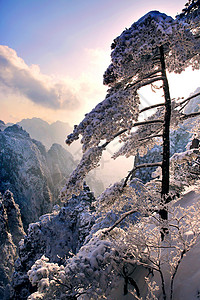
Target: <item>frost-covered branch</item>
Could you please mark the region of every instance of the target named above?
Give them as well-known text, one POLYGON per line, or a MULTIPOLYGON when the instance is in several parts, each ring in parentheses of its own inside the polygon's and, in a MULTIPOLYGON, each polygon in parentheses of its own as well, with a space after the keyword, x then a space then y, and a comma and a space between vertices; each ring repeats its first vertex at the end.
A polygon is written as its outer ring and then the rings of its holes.
POLYGON ((188 6, 183 9, 181 15, 180 13, 180 17, 186 16, 188 15, 194 10, 198 9, 198 8, 200 5, 200 0, 195 0, 197 1, 188 1, 187 5, 188 6))
POLYGON ((156 134, 158 135, 154 135, 137 140, 139 141, 143 141, 149 139, 157 138, 158 137, 162 137, 162 134, 156 134))
MULTIPOLYGON (((159 119, 155 120, 148 120, 134 123, 133 126, 133 127, 137 127, 138 126, 151 124, 158 123, 163 123, 163 121, 159 119)), ((113 136, 113 139, 121 135, 127 131, 129 129, 125 129, 123 130, 122 130, 113 136)), ((100 147, 104 148, 112 141, 107 141, 109 142, 106 142, 102 145, 100 147)), ((150 138, 154 137, 158 137, 158 135, 156 136, 148 137, 150 138)))
POLYGON ((78 195, 83 188, 83 180, 88 173, 93 169, 97 167, 101 158, 103 150, 105 150, 105 148, 99 147, 93 147, 83 154, 83 156, 80 162, 76 168, 72 173, 66 183, 64 188, 61 191, 61 199, 65 201, 71 198, 73 194, 78 195))
MULTIPOLYGON (((148 120, 140 122, 137 122, 133 124, 133 127, 137 127, 138 126, 151 124, 158 123, 163 123, 163 121, 159 119, 157 120, 149 120, 148 122, 148 120)), ((114 139, 119 136, 126 132, 129 129, 124 129, 122 130, 113 136, 113 140, 114 139)), ((108 141, 106 142, 100 146, 98 147, 103 148, 104 148, 112 142, 113 141, 108 141)), ((163 135, 155 135, 153 136, 152 136, 144 138, 145 139, 143 140, 148 139, 148 138, 150 139, 155 137, 159 137, 163 135)), ((140 139, 142 140, 138 140, 141 141, 142 141, 143 139, 140 139)))
POLYGON ((160 143, 160 140, 156 137, 152 137, 161 133, 163 129, 163 117, 164 111, 163 107, 157 109, 157 111, 146 120, 142 122, 138 123, 140 122, 135 123, 135 125, 140 125, 137 130, 124 137, 121 138, 122 142, 124 142, 124 143, 120 149, 113 155, 113 158, 117 158, 119 156, 124 155, 128 157, 132 155, 136 155, 138 150, 140 155, 143 155, 157 143, 160 143), (148 138, 151 137, 153 138, 148 138))
POLYGON ((149 79, 145 81, 141 81, 141 79, 139 83, 137 82, 138 83, 129 84, 128 87, 131 88, 136 88, 134 89, 138 90, 143 87, 151 84, 157 81, 159 81, 163 80, 163 77, 161 76, 157 76, 157 77, 150 79, 149 79))
POLYGON ((153 167, 157 166, 162 167, 162 163, 160 162, 156 162, 158 163, 147 163, 135 166, 134 167, 129 173, 127 177, 126 177, 124 181, 124 186, 123 184, 124 188, 126 186, 128 181, 131 177, 134 172, 138 169, 143 168, 153 167))

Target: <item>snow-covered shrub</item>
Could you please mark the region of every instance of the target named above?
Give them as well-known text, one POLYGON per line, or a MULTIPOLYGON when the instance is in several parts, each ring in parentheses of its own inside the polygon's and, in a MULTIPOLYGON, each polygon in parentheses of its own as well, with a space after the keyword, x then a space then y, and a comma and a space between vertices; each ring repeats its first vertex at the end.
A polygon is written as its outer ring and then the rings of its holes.
POLYGON ((28 273, 29 278, 32 284, 37 286, 37 292, 30 295, 28 299, 54 299, 58 300, 63 299, 91 299, 123 299, 123 287, 120 291, 120 294, 116 296, 116 291, 120 285, 125 287, 128 283, 127 291, 131 299, 171 299, 184 300, 189 299, 189 293, 191 294, 191 299, 195 299, 195 294, 199 287, 198 280, 187 277, 185 272, 188 272, 188 263, 190 267, 189 273, 194 272, 195 276, 198 276, 198 262, 190 260, 192 254, 198 260, 200 237, 200 223, 199 219, 200 209, 200 195, 198 189, 199 184, 195 187, 191 187, 184 196, 165 205, 169 216, 165 223, 160 218, 158 212, 163 207, 158 204, 151 206, 148 203, 148 209, 154 211, 150 216, 140 215, 139 221, 135 222, 129 222, 129 225, 119 229, 120 222, 97 232, 82 247, 77 254, 66 260, 65 264, 59 266, 50 262, 44 256, 36 262, 28 273), (190 281, 190 293, 179 280, 179 275, 185 283, 190 281), (163 242, 160 237, 163 230, 163 226, 165 226, 165 238, 163 242))
MULTIPOLYGON (((174 284, 180 267, 183 260, 187 260, 187 253, 197 246, 200 241, 200 223, 199 218, 200 210, 199 193, 198 196, 198 201, 193 201, 194 193, 192 198, 190 194, 190 202, 184 202, 184 198, 176 202, 171 202, 164 208, 168 210, 169 217, 165 224, 160 219, 158 214, 154 213, 149 217, 141 217, 140 221, 129 225, 124 234, 123 240, 116 239, 115 242, 119 248, 121 247, 126 248, 126 253, 124 253, 124 262, 127 263, 140 265, 152 271, 151 275, 147 281, 152 284, 153 280, 160 289, 153 295, 163 299, 181 299, 179 298, 173 298, 174 294, 174 284), (159 236, 163 229, 164 225, 168 231, 163 242, 159 236), (151 277, 153 273, 155 276, 151 277)), ((199 287, 196 282, 193 286, 193 295, 198 287, 199 287)), ((190 266, 194 269, 195 262, 190 266)), ((145 294, 144 298, 138 298, 141 299, 147 299, 145 294)), ((154 299, 153 297, 148 299, 154 299)), ((186 282, 187 278, 184 279, 186 282)))
MULTIPOLYGON (((113 288, 117 286, 119 275, 117 271, 121 262, 121 258, 119 253, 112 243, 112 242, 105 238, 104 234, 101 231, 96 233, 90 241, 84 246, 80 250, 75 256, 67 260, 65 266, 58 266, 57 264, 49 263, 47 258, 43 256, 41 259, 35 262, 28 274, 30 280, 33 285, 37 285, 37 292, 30 295, 28 299, 32 300, 39 299, 74 299, 80 295, 84 295, 85 299, 99 299, 100 296, 105 296, 110 293, 113 288)), ((118 230, 112 234, 119 237, 118 230)))

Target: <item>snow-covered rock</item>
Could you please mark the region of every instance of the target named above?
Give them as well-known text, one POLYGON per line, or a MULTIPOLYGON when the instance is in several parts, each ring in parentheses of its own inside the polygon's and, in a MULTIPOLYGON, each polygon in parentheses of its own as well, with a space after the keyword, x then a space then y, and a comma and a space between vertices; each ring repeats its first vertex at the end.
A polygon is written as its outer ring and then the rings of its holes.
POLYGON ((4 209, 7 215, 7 218, 9 231, 12 236, 13 241, 16 246, 18 246, 19 242, 24 236, 25 234, 21 218, 21 215, 19 207, 15 202, 13 195, 8 189, 4 194, 3 197, 3 203, 4 209))
POLYGON ((0 299, 7 299, 9 292, 9 288, 5 288, 10 283, 13 271, 14 271, 14 262, 17 257, 17 246, 20 240, 24 237, 25 233, 23 229, 20 212, 18 207, 15 203, 12 193, 10 191, 6 191, 3 197, 0 193, 0 254, 0 299))
POLYGON ((2 131, 7 127, 5 123, 3 122, 5 121, 0 120, 0 130, 2 131))
POLYGON ((0 142, 1 146, 0 151, 0 192, 4 193, 8 189, 13 193, 16 202, 20 208, 24 225, 27 229, 28 224, 35 221, 43 214, 51 211, 54 204, 57 201, 60 189, 63 185, 63 180, 67 178, 72 171, 75 165, 72 155, 59 145, 55 143, 48 152, 40 142, 30 138, 29 134, 17 125, 7 127, 4 131, 0 131, 0 142))
POLYGON ((85 239, 94 223, 94 216, 92 202, 96 199, 85 184, 84 190, 78 197, 74 197, 63 207, 55 206, 52 213, 41 216, 39 221, 29 225, 27 236, 20 242, 19 253, 19 257, 15 263, 15 270, 12 281, 11 299, 27 299, 27 295, 33 291, 33 288, 28 280, 27 271, 31 268, 34 263, 44 255, 48 258, 50 262, 61 264, 63 264, 67 258, 74 255, 84 243, 85 239))

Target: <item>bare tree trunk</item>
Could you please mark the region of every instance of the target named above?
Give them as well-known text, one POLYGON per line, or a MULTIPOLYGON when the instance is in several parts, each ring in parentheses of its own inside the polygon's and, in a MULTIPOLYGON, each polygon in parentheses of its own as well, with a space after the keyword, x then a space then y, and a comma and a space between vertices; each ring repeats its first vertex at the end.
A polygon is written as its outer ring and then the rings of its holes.
MULTIPOLYGON (((169 88, 168 81, 166 73, 165 61, 164 54, 164 50, 162 45, 160 48, 160 59, 162 72, 163 82, 163 88, 165 100, 165 114, 164 118, 163 139, 163 152, 162 173, 162 186, 161 195, 163 204, 169 203, 170 199, 168 193, 169 195, 169 172, 170 150, 170 130, 171 108, 171 101, 169 88)), ((168 217, 167 210, 165 209, 161 209, 159 213, 161 218, 166 221, 168 217)))

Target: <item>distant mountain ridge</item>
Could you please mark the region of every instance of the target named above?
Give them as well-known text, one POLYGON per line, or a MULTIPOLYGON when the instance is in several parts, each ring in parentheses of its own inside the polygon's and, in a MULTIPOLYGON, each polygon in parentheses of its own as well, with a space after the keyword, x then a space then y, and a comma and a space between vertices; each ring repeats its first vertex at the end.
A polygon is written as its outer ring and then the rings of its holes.
POLYGON ((19 125, 30 134, 31 138, 38 140, 44 144, 47 149, 49 149, 53 143, 57 143, 63 145, 61 146, 66 146, 65 141, 66 138, 68 134, 72 131, 72 127, 67 123, 65 122, 57 121, 51 124, 39 118, 35 118, 29 119, 29 118, 21 120, 21 121, 17 123, 19 125))
MULTIPOLYGON (((48 151, 53 143, 57 143, 63 146, 66 150, 72 154, 75 162, 79 162, 82 157, 82 147, 80 139, 74 142, 68 147, 65 142, 67 135, 71 133, 73 130, 68 123, 57 121, 51 124, 39 118, 33 118, 31 119, 24 119, 17 123, 20 126, 29 133, 31 138, 39 141, 45 146, 48 151)), ((115 161, 111 159, 112 154, 116 151, 112 147, 108 146, 102 157, 100 167, 91 172, 87 177, 86 180, 92 191, 95 185, 96 195, 104 190, 103 184, 106 188, 111 184, 119 180, 126 175, 130 167, 129 163, 124 158, 124 161, 122 157, 115 161), (121 167, 121 175, 119 172, 118 163, 121 167), (122 163, 118 161, 123 160, 122 163)), ((6 125, 7 126, 11 126, 9 124, 5 124, 4 129, 6 125)), ((131 165, 132 167, 132 160, 131 165)))

